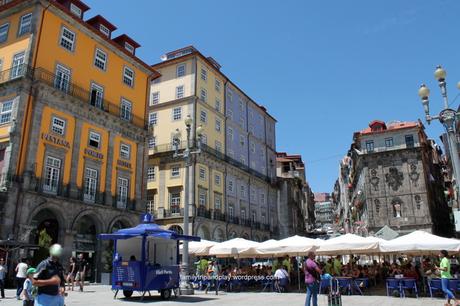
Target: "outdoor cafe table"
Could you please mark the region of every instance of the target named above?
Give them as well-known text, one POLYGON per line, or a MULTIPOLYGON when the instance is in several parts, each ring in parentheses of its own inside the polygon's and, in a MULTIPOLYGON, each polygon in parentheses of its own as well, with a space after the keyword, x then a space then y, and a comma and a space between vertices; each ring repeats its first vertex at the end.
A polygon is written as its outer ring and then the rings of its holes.
MULTIPOLYGON (((363 295, 363 293, 361 289, 360 289, 358 284, 356 283, 356 279, 352 277, 336 277, 336 279, 338 283, 339 288, 345 288, 340 285, 340 280, 349 281, 350 284, 348 289, 350 290, 350 293, 352 293, 353 289, 354 286, 358 291, 360 295, 363 295)), ((364 278, 359 278, 360 280, 364 280, 364 278)))

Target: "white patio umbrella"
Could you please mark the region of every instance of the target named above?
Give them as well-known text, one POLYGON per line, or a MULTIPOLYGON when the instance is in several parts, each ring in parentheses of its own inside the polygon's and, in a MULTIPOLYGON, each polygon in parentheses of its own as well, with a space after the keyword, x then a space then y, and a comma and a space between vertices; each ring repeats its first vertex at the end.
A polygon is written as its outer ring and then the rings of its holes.
POLYGON ((251 257, 256 257, 258 254, 256 250, 260 243, 245 239, 241 238, 235 238, 230 240, 216 244, 209 249, 209 255, 213 256, 222 257, 234 257, 238 258, 251 257))
POLYGON ((352 234, 348 234, 340 236, 325 241, 320 245, 318 251, 317 249, 317 254, 322 255, 338 255, 361 254, 370 254, 379 253, 379 246, 382 240, 378 238, 374 237, 363 237, 352 234))
POLYGON ((460 240, 449 238, 440 237, 423 231, 415 231, 411 233, 394 239, 389 241, 385 241, 380 244, 380 248, 383 253, 401 253, 413 255, 436 254, 441 250, 446 250, 449 252, 460 252, 460 240))
POLYGON ((307 255, 308 251, 313 251, 318 248, 319 242, 315 239, 295 235, 278 241, 268 242, 262 244, 257 248, 257 252, 261 255, 272 256, 281 256, 285 255, 296 256, 307 255))
MULTIPOLYGON (((205 256, 209 255, 209 249, 213 246, 219 243, 217 242, 201 239, 202 240, 198 242, 196 241, 189 242, 189 255, 200 256, 205 256)), ((180 251, 182 254, 182 250, 183 246, 181 243, 180 247, 180 251)))

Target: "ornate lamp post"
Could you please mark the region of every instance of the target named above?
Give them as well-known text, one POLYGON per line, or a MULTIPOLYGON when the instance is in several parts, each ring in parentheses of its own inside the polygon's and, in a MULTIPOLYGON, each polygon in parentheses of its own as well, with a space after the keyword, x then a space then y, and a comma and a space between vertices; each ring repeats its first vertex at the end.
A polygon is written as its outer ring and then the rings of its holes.
MULTIPOLYGON (((189 197, 190 187, 190 181, 189 177, 191 162, 191 158, 192 154, 197 154, 201 153, 201 138, 203 130, 201 125, 196 129, 197 145, 197 150, 191 150, 190 140, 191 136, 191 131, 193 120, 189 114, 185 120, 187 136, 186 134, 186 145, 183 152, 179 153, 181 142, 181 134, 178 128, 173 136, 174 158, 183 158, 185 162, 185 183, 184 190, 185 194, 184 198, 183 231, 184 235, 189 235, 189 215, 190 201, 189 197)), ((189 272, 189 266, 188 241, 184 241, 183 245, 181 273, 181 294, 188 295, 193 294, 193 288, 187 279, 189 272)))
MULTIPOLYGON (((456 135, 456 124, 460 113, 454 110, 449 108, 447 93, 446 78, 446 71, 441 66, 437 66, 434 75, 438 82, 441 92, 444 104, 443 110, 438 115, 432 116, 430 115, 429 104, 429 98, 430 91, 426 85, 422 84, 418 90, 418 94, 421 98, 425 113, 427 122, 429 125, 432 120, 439 120, 445 128, 448 136, 447 138, 453 169, 455 180, 455 189, 458 196, 459 192, 460 172, 460 162, 458 148, 458 143, 456 135)), ((460 90, 460 81, 457 86, 460 90)))

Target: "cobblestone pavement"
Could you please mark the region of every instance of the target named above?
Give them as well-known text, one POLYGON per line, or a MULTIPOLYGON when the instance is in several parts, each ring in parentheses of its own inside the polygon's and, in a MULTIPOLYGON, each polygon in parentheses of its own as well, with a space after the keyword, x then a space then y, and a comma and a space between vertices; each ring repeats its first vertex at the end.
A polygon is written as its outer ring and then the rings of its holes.
MULTIPOLYGON (((291 293, 284 294, 274 293, 265 293, 249 292, 231 293, 221 292, 218 296, 210 292, 206 295, 201 291, 197 291, 195 295, 191 296, 182 296, 177 299, 173 298, 169 301, 163 301, 160 297, 158 293, 152 293, 152 297, 147 297, 141 302, 139 296, 134 296, 129 300, 125 299, 122 294, 119 294, 119 298, 114 301, 112 292, 109 286, 87 286, 84 293, 76 292, 69 292, 69 296, 66 300, 66 306, 71 306, 75 305, 88 306, 120 305, 127 306, 150 304, 157 306, 188 305, 217 305, 221 306, 232 305, 268 306, 283 306, 304 305, 305 301, 305 294, 291 293)), ((342 301, 344 306, 407 306, 442 306, 445 302, 441 299, 419 298, 421 299, 409 298, 404 299, 396 298, 391 298, 380 296, 344 296, 342 301)), ((23 301, 17 301, 14 297, 15 291, 11 290, 6 290, 7 299, 0 299, 0 306, 12 305, 21 306, 23 301)), ((323 295, 319 297, 319 306, 327 306, 327 298, 323 295)))

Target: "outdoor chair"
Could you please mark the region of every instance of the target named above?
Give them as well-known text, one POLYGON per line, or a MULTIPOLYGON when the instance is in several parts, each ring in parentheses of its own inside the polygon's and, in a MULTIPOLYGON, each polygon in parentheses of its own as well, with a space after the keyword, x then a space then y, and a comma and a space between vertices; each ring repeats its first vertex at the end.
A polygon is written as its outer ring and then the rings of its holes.
POLYGON ((450 279, 449 282, 449 289, 455 293, 458 293, 456 292, 460 291, 460 280, 456 279, 450 279))
POLYGON ((402 279, 401 282, 401 291, 403 295, 403 297, 406 297, 406 295, 405 291, 408 290, 414 290, 414 292, 417 298, 418 298, 418 293, 416 281, 415 279, 402 279))
POLYGON ((319 286, 319 293, 322 294, 320 293, 325 293, 325 295, 328 291, 327 292, 328 287, 330 290, 331 281, 328 279, 321 279, 319 286))
POLYGON ((263 281, 262 284, 263 287, 262 292, 266 292, 264 291, 268 288, 269 291, 273 291, 273 280, 271 279, 270 279, 263 281))
POLYGON ((344 289, 350 296, 352 293, 352 279, 350 278, 337 278, 338 285, 341 290, 344 289))
POLYGON ((390 290, 397 290, 399 294, 400 297, 402 297, 401 286, 400 280, 399 279, 391 278, 387 278, 386 280, 386 284, 387 296, 390 296, 390 290))
POLYGON ((430 279, 428 283, 430 293, 430 297, 433 298, 433 292, 436 293, 436 291, 443 292, 442 289, 441 279, 430 279))
POLYGON ((369 288, 370 283, 369 278, 356 278, 355 281, 357 285, 361 288, 367 288, 365 289, 369 288))

